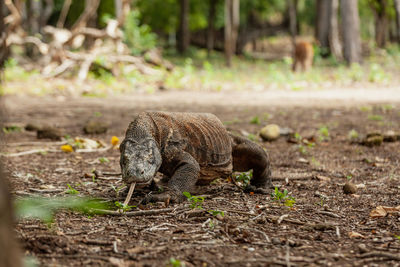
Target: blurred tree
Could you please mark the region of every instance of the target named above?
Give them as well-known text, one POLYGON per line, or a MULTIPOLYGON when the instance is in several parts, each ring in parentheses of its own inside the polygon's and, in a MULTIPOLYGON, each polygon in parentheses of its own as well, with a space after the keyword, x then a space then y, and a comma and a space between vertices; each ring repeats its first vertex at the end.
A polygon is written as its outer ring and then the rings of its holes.
POLYGON ((289 27, 291 36, 292 44, 292 58, 295 58, 296 37, 297 33, 297 0, 287 0, 287 3, 289 11, 289 17, 290 25, 289 27))
POLYGON ((177 49, 180 53, 184 53, 187 49, 189 46, 190 41, 189 20, 189 0, 180 0, 180 16, 179 25, 178 36, 177 49))
POLYGON ((375 40, 378 47, 384 47, 386 44, 388 33, 388 29, 389 23, 387 11, 388 5, 387 0, 370 0, 370 5, 374 15, 375 21, 375 40))
MULTIPOLYGON (((7 34, 6 28, 4 22, 5 14, 5 10, 4 1, 0 1, 0 72, 2 68, 6 59, 8 53, 7 52, 6 42, 7 34)), ((1 75, 0 77, 0 83, 1 81, 1 75)))
POLYGON ((330 18, 329 41, 329 46, 331 54, 338 60, 342 60, 343 55, 342 54, 342 47, 339 38, 339 27, 338 18, 339 0, 331 0, 330 14, 330 18))
POLYGON ((400 44, 400 0, 394 0, 394 3, 396 15, 396 28, 397 40, 400 44))
POLYGON ((240 22, 239 11, 240 4, 239 0, 225 0, 225 10, 224 17, 225 15, 224 41, 225 45, 224 45, 226 61, 227 66, 231 66, 231 59, 236 50, 236 46, 237 42, 239 26, 240 22))
POLYGON ((329 40, 331 16, 332 15, 331 10, 331 0, 317 0, 317 4, 316 6, 317 10, 316 17, 316 39, 319 43, 319 45, 321 49, 321 54, 322 56, 326 56, 329 54, 330 48, 329 40))
POLYGON ((358 9, 358 0, 342 0, 340 3, 340 8, 342 20, 343 44, 343 51, 344 57, 348 64, 361 62, 361 50, 360 29, 358 9))
POLYGON ((207 38, 207 49, 208 55, 209 57, 211 52, 214 48, 214 38, 215 24, 216 10, 217 0, 209 0, 209 10, 208 19, 207 38))

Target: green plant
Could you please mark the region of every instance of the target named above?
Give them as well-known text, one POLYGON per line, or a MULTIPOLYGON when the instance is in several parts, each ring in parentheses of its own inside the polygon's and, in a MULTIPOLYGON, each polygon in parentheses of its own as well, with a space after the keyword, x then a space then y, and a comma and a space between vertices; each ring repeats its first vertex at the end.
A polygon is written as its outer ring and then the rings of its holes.
POLYGON ((348 137, 351 141, 352 140, 357 139, 359 136, 358 132, 356 130, 352 129, 350 132, 349 130, 348 137))
POLYGON ((327 126, 321 126, 319 129, 319 137, 320 141, 330 140, 329 139, 329 130, 327 126))
POLYGON ((115 201, 114 203, 115 205, 118 209, 124 211, 122 212, 126 212, 130 210, 135 207, 137 206, 133 206, 125 205, 122 203, 118 201, 115 201))
POLYGON ((313 155, 311 159, 311 164, 317 167, 321 165, 321 164, 318 160, 317 161, 313 155))
POLYGON ((253 175, 252 169, 251 171, 239 173, 239 174, 233 176, 236 182, 240 182, 244 187, 248 185, 249 185, 251 179, 253 175))
POLYGON ((183 192, 183 194, 191 204, 190 203, 190 208, 195 209, 203 209, 203 207, 201 206, 204 201, 204 197, 198 196, 194 196, 192 195, 188 192, 183 192))
POLYGON ((168 266, 175 267, 184 267, 185 265, 184 263, 179 260, 172 257, 169 260, 169 262, 168 266))
POLYGON ((346 176, 347 180, 349 181, 353 178, 352 174, 350 174, 346 176))
POLYGON ((117 198, 119 195, 120 190, 126 187, 125 185, 118 187, 113 186, 115 185, 111 185, 111 188, 115 191, 116 195, 117 198))
POLYGON ((261 123, 260 118, 258 116, 254 116, 250 121, 251 124, 255 124, 260 125, 261 123))
POLYGON ((307 155, 308 153, 306 146, 305 146, 301 144, 299 145, 298 146, 299 152, 303 155, 307 155))
POLYGON ((294 197, 290 196, 287 190, 285 189, 283 192, 279 191, 278 187, 275 187, 274 191, 271 195, 272 199, 277 202, 280 203, 282 203, 283 202, 285 206, 292 207, 295 203, 296 202, 294 197))
POLYGON ((108 163, 109 161, 109 159, 105 157, 101 157, 98 159, 100 163, 108 163))
POLYGON ((101 117, 102 115, 102 113, 97 111, 92 114, 96 117, 101 117))
POLYGON ((34 197, 30 197, 24 198, 17 200, 15 204, 16 208, 16 212, 19 218, 37 218, 47 223, 51 223, 53 221, 54 215, 58 211, 63 209, 67 209, 90 214, 96 213, 96 209, 107 209, 106 204, 94 199, 84 198, 74 196, 72 197, 50 198, 34 197))
POLYGON ((248 134, 247 138, 252 141, 256 141, 257 140, 257 136, 253 134, 248 134))
POLYGON ((79 191, 75 189, 69 184, 67 184, 68 189, 65 193, 73 195, 78 194, 79 194, 79 191))
POLYGON ((383 116, 379 115, 376 115, 372 114, 368 116, 368 119, 374 121, 381 121, 383 120, 383 116))
POLYGON ((208 210, 208 214, 209 213, 214 216, 218 216, 219 215, 223 217, 224 217, 224 213, 223 211, 213 210, 208 210))
POLYGON ((394 237, 398 239, 399 242, 400 240, 400 235, 394 235, 394 237))
POLYGON ((3 127, 3 131, 6 135, 7 134, 15 132, 21 132, 22 130, 22 128, 18 126, 14 125, 9 125, 11 126, 7 126, 3 127))
POLYGON ((156 44, 156 35, 152 32, 150 27, 145 24, 140 24, 140 19, 139 21, 140 14, 138 10, 132 10, 127 16, 125 20, 123 32, 124 32, 124 41, 130 49, 133 55, 137 55, 154 48, 156 44))

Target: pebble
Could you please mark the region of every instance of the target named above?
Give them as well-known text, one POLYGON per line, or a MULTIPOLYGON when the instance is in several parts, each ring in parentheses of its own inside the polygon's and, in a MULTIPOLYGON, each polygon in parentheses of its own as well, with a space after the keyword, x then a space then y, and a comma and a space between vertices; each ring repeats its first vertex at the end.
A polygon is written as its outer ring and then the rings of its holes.
POLYGON ((357 189, 356 185, 350 182, 347 182, 343 187, 343 192, 346 194, 355 194, 357 190, 357 189))
POLYGON ((266 141, 272 141, 277 139, 280 135, 280 128, 278 125, 274 124, 269 124, 261 129, 260 134, 261 137, 266 141))

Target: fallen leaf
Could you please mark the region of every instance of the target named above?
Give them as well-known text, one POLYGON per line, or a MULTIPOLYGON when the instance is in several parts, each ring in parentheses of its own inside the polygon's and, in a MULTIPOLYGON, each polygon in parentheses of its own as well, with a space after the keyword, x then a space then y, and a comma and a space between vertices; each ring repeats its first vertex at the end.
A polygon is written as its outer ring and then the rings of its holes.
POLYGON ((74 150, 71 145, 63 145, 60 147, 62 151, 67 152, 73 152, 74 150))
POLYGON ((254 195, 254 192, 250 192, 250 195, 254 195))
POLYGON ((387 211, 385 210, 383 206, 379 206, 377 207, 370 212, 370 217, 372 218, 376 218, 385 217, 387 215, 387 211))
POLYGON ((114 146, 118 145, 119 143, 119 138, 115 136, 112 136, 111 140, 111 144, 114 146))
POLYGON ((331 178, 326 176, 319 175, 315 176, 318 177, 316 178, 322 182, 330 182, 331 180, 331 178))
POLYGON ((383 206, 379 206, 375 208, 375 209, 370 212, 370 217, 375 218, 384 217, 388 215, 386 214, 390 214, 400 212, 400 205, 396 207, 383 206))
POLYGON ((359 233, 352 231, 353 232, 349 232, 348 235, 350 238, 365 238, 365 236, 359 233))

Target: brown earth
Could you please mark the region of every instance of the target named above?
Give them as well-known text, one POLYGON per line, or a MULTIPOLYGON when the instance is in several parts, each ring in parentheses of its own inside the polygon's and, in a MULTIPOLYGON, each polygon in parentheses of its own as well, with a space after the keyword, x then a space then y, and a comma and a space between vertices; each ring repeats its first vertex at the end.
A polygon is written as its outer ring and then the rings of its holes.
MULTIPOLYGON (((305 141, 300 144, 283 137, 273 142, 260 142, 269 152, 272 163, 273 181, 281 190, 286 189, 296 202, 291 208, 273 200, 272 196, 246 193, 230 181, 219 181, 210 186, 200 187, 197 195, 206 195, 202 209, 191 210, 186 203, 172 206, 175 210, 160 214, 136 216, 87 215, 70 211, 59 211, 51 228, 34 219, 20 219, 17 225, 17 233, 26 254, 36 257, 43 266, 174 266, 171 257, 188 266, 314 266, 318 265, 351 266, 400 266, 400 224, 400 211, 395 211, 382 218, 372 218, 369 213, 378 206, 398 207, 400 203, 400 142, 384 142, 381 146, 367 147, 349 141, 348 133, 354 129, 360 136, 373 132, 400 131, 400 101, 398 92, 374 90, 337 94, 312 92, 265 94, 224 93, 204 94, 169 92, 152 95, 135 95, 100 99, 52 97, 35 98, 29 97, 6 97, 4 101, 8 112, 8 125, 23 125, 30 123, 60 127, 70 137, 80 136, 109 142, 113 134, 122 139, 128 124, 137 112, 144 110, 156 110, 213 112, 234 132, 256 135, 263 125, 272 123, 291 128, 309 142, 315 142, 313 148, 305 141), (106 135, 85 135, 82 129, 86 121, 97 116, 111 125, 106 135), (357 194, 344 194, 342 187, 349 179, 358 186, 357 194), (321 141, 319 128, 328 126, 329 137, 321 141), (209 210, 224 211, 224 216, 209 214, 209 210), (256 116, 260 119, 260 124, 249 123, 256 116)), ((45 196, 66 196, 67 184, 79 191, 79 196, 88 196, 109 201, 123 201, 124 195, 117 195, 114 189, 123 185, 117 177, 99 178, 95 180, 84 175, 94 170, 119 173, 119 153, 116 149, 91 153, 65 153, 60 151, 58 143, 47 140, 36 140, 35 133, 23 131, 5 134, 6 144, 2 150, 9 153, 41 148, 51 148, 61 152, 39 153, 6 158, 6 168, 10 175, 14 194, 17 198, 35 193, 45 196), (106 157, 110 162, 99 162, 100 157, 106 157)), ((130 204, 136 205, 149 189, 137 189, 130 204)), ((165 207, 160 203, 139 208, 155 210, 165 207)))

